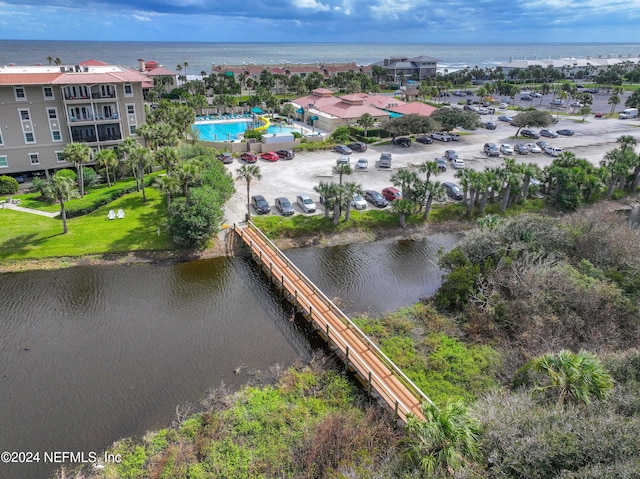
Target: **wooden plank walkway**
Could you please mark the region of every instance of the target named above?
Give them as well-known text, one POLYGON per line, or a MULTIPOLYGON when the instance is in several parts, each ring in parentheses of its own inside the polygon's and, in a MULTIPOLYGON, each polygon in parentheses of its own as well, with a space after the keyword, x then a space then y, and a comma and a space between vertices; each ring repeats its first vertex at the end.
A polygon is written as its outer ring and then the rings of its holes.
POLYGON ((252 222, 233 227, 236 233, 250 249, 253 257, 281 288, 289 300, 294 303, 307 320, 311 321, 317 331, 338 354, 346 364, 371 393, 376 393, 395 413, 398 418, 405 422, 409 413, 424 420, 420 406, 423 402, 432 402, 328 297, 326 297, 252 222))

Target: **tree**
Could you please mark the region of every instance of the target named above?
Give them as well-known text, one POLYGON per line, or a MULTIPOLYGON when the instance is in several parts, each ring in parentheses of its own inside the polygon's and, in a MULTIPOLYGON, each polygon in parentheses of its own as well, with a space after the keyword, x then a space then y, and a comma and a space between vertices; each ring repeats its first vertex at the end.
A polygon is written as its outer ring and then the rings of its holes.
POLYGON ((398 136, 416 133, 428 133, 436 130, 439 125, 430 117, 426 117, 418 115, 404 115, 404 116, 388 120, 384 125, 384 129, 394 138, 398 136))
POLYGON ((218 205, 218 196, 214 190, 207 188, 195 188, 192 194, 185 198, 179 198, 171 203, 168 213, 168 230, 173 242, 177 245, 192 248, 204 247, 217 230, 223 218, 223 209, 212 205, 218 205))
POLYGON ((70 178, 63 175, 54 174, 51 178, 48 183, 43 186, 42 193, 45 198, 51 200, 58 201, 60 205, 60 213, 63 223, 63 233, 66 234, 68 230, 65 206, 65 202, 74 197, 77 196, 77 192, 74 188, 74 181, 70 178))
POLYGON ((180 184, 179 180, 176 176, 167 174, 162 176, 157 177, 155 180, 157 187, 160 191, 164 192, 167 198, 167 207, 170 208, 171 206, 171 198, 180 192, 180 184))
POLYGON ((246 164, 237 169, 236 180, 243 180, 246 182, 247 194, 247 221, 250 221, 251 216, 250 209, 250 188, 252 180, 260 180, 262 176, 258 165, 250 164, 246 164))
POLYGON ((14 178, 9 176, 4 175, 0 177, 0 195, 11 195, 17 193, 19 189, 19 185, 18 181, 14 178))
POLYGON ((375 119, 371 114, 367 113, 363 113, 359 119, 358 120, 358 124, 363 128, 365 136, 366 138, 368 135, 368 129, 372 127, 375 123, 375 119))
POLYGON ((343 186, 344 193, 345 199, 344 203, 346 208, 345 217, 345 221, 349 221, 350 219, 351 208, 353 200, 353 196, 356 194, 362 194, 362 187, 360 184, 353 182, 346 182, 343 186))
MULTIPOLYGON (((105 175, 107 179, 109 189, 111 186, 111 182, 109 172, 109 167, 114 167, 118 165, 118 159, 116 153, 114 149, 103 149, 98 152, 94 157, 97 164, 105 168, 105 175)), ((115 173, 114 175, 114 182, 115 180, 115 173)))
POLYGON ((73 163, 78 173, 78 181, 80 196, 84 197, 84 182, 82 166, 85 163, 89 162, 91 157, 91 150, 88 145, 81 143, 70 143, 65 146, 62 154, 64 159, 69 162, 73 163))
POLYGON ((346 175, 351 175, 353 171, 350 165, 345 163, 341 163, 336 165, 335 170, 336 172, 339 176, 339 185, 342 186, 343 180, 343 176, 346 175))
POLYGON ((610 116, 613 116, 615 109, 615 108, 621 101, 619 96, 615 94, 611 95, 613 96, 610 96, 607 103, 612 106, 611 107, 610 116))
POLYGON ((427 181, 428 188, 428 192, 423 218, 427 221, 433 201, 433 200, 445 196, 445 189, 443 185, 438 181, 431 182, 427 181))
POLYGON ((145 171, 155 163, 155 153, 141 146, 137 146, 131 153, 128 160, 131 168, 137 170, 137 176, 139 180, 141 189, 143 202, 146 202, 146 196, 144 180, 145 175, 145 171))
POLYGON ((519 127, 515 135, 518 137, 521 129, 527 127, 544 128, 552 123, 552 117, 548 112, 537 110, 528 111, 520 113, 515 116, 512 121, 512 125, 519 127))
POLYGON ((322 181, 312 189, 320 195, 320 200, 324 207, 325 214, 325 218, 329 219, 329 210, 332 209, 334 204, 336 200, 336 194, 338 185, 333 182, 329 183, 322 181))
POLYGON ((283 105, 282 112, 287 118, 290 122, 291 121, 291 117, 295 114, 295 108, 292 103, 287 103, 283 105))
POLYGON ((416 209, 416 203, 412 200, 403 198, 391 202, 391 206, 392 210, 399 215, 399 223, 402 228, 404 228, 406 223, 406 216, 412 214, 416 209))
POLYGON ((431 114, 430 118, 440 124, 443 131, 451 131, 457 127, 461 127, 465 129, 477 129, 480 125, 480 118, 476 112, 463 110, 458 108, 442 107, 431 114))
POLYGON ((628 108, 640 108, 640 90, 635 90, 627 99, 625 102, 625 106, 628 108))
POLYGON ((531 360, 530 366, 534 371, 543 373, 547 380, 544 384, 537 385, 536 390, 541 391, 553 391, 557 396, 557 403, 563 404, 569 401, 585 404, 589 403, 593 397, 600 399, 606 396, 613 387, 613 381, 610 375, 594 355, 584 350, 574 353, 566 350, 562 350, 556 354, 549 353, 531 360))
POLYGON ((345 126, 340 126, 335 129, 331 134, 331 139, 337 142, 346 142, 348 141, 350 136, 349 127, 345 126))
POLYGON ((418 466, 426 477, 456 476, 457 471, 481 457, 478 447, 478 438, 480 431, 480 423, 470 415, 468 410, 461 401, 447 403, 445 407, 439 408, 430 403, 423 403, 422 408, 425 418, 424 422, 414 417, 410 417, 405 428, 408 436, 407 456, 412 463, 418 466))

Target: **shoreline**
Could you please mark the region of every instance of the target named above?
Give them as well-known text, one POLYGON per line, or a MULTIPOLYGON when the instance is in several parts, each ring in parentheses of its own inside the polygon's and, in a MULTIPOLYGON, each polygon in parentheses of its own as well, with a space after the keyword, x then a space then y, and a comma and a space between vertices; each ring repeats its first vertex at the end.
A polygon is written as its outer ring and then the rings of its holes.
MULTIPOLYGON (((95 266, 141 264, 173 264, 222 257, 226 256, 225 246, 226 230, 222 230, 218 235, 213 245, 202 251, 183 251, 179 250, 157 251, 131 251, 119 253, 99 254, 80 256, 55 257, 35 259, 13 260, 4 260, 0 266, 0 274, 7 273, 15 273, 39 270, 52 270, 84 266, 95 266)), ((450 233, 454 232, 463 233, 474 227, 476 224, 463 221, 448 221, 443 223, 428 223, 418 226, 383 228, 365 231, 360 229, 332 234, 305 235, 292 238, 279 238, 272 241, 282 250, 312 246, 331 247, 357 242, 368 243, 383 240, 421 240, 432 234, 450 233)))

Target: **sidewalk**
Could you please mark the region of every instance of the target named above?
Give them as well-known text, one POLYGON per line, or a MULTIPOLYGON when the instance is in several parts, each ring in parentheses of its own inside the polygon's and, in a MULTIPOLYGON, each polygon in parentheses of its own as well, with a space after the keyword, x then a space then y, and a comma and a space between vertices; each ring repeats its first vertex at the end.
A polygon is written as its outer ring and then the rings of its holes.
POLYGON ((26 213, 34 214, 51 218, 57 217, 60 213, 59 211, 51 213, 33 209, 23 207, 10 203, 4 203, 0 205, 0 209, 10 209, 26 213))

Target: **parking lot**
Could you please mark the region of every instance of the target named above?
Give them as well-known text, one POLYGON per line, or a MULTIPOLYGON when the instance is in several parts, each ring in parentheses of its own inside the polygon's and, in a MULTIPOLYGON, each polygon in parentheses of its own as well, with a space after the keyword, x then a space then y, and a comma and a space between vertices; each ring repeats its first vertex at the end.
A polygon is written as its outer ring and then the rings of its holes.
MULTIPOLYGON (((356 170, 343 180, 357 182, 365 189, 381 190, 391 185, 390 177, 401 168, 414 167, 424 162, 444 156, 445 151, 452 149, 464 160, 466 167, 478 170, 502 164, 504 156, 488 158, 483 151, 483 145, 487 142, 493 142, 499 147, 503 142, 512 145, 537 141, 526 138, 514 138, 517 128, 507 123, 496 121, 497 116, 502 113, 498 109, 492 119, 499 125, 496 130, 481 129, 462 133, 458 141, 446 142, 435 141, 429 145, 413 142, 409 149, 394 145, 370 146, 365 153, 353 152, 350 156, 352 167, 359 158, 367 158, 369 167, 366 171, 356 170), (384 151, 393 155, 391 169, 378 169, 374 165, 384 151)), ((282 160, 272 163, 258 160, 263 179, 251 182, 251 194, 262 194, 271 205, 271 214, 279 214, 273 205, 276 197, 286 196, 293 204, 298 194, 308 194, 317 204, 318 208, 315 214, 323 215, 324 211, 318 200, 320 196, 312 189, 321 181, 338 183, 339 176, 332 170, 341 154, 331 151, 297 152, 294 160, 282 160)), ((574 136, 545 139, 552 145, 574 153, 577 157, 586 159, 597 166, 603 158, 604 154, 617 146, 616 140, 623 135, 638 135, 640 124, 639 119, 627 120, 596 118, 589 116, 583 123, 581 117, 560 115, 560 122, 548 128, 555 130, 566 128, 576 131, 574 136)), ((226 206, 226 222, 230 224, 243 221, 246 213, 246 188, 243 182, 237 181, 236 192, 226 206)), ((510 156, 518 162, 533 162, 542 167, 549 165, 554 158, 539 153, 510 156)), ((457 182, 455 171, 449 162, 447 171, 438 175, 437 180, 457 182)), ((236 159, 228 168, 233 175, 242 162, 236 159)), ((295 214, 304 214, 298 206, 294 204, 295 214)), ((490 121, 490 115, 484 115, 484 121, 490 121)), ((511 117, 518 113, 509 111, 511 117)), ((367 208, 376 208, 370 204, 367 208)))

